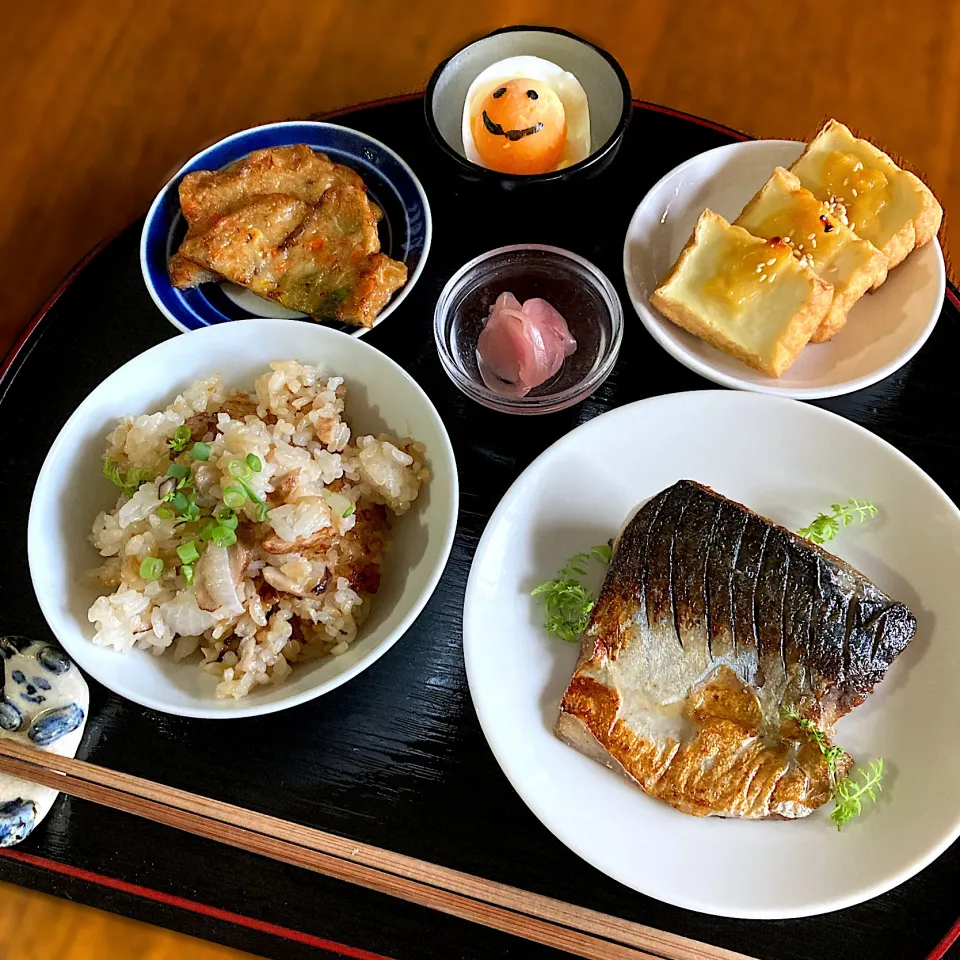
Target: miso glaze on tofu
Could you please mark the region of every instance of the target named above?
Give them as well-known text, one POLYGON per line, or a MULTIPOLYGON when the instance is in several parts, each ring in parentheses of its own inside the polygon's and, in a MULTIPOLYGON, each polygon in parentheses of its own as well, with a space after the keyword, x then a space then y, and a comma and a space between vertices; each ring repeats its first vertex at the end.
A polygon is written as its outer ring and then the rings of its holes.
POLYGON ((780 238, 760 239, 707 209, 700 217, 692 235, 674 266, 651 296, 651 304, 672 322, 729 354, 776 378, 786 371, 820 325, 832 302, 833 288, 792 255, 790 247, 780 238))
POLYGON ((867 290, 882 283, 887 274, 887 261, 881 252, 869 242, 860 238, 808 190, 803 187, 797 177, 782 167, 777 167, 768 181, 744 209, 735 223, 759 238, 767 239, 778 237, 784 240, 798 259, 835 288, 830 310, 810 340, 815 343, 827 341, 843 327, 849 311, 867 290))
POLYGON ((841 222, 883 252, 891 269, 901 262, 913 249, 931 241, 939 230, 943 210, 930 190, 913 174, 900 168, 891 158, 868 141, 855 137, 847 127, 835 120, 829 120, 791 169, 802 185, 827 204, 841 222))

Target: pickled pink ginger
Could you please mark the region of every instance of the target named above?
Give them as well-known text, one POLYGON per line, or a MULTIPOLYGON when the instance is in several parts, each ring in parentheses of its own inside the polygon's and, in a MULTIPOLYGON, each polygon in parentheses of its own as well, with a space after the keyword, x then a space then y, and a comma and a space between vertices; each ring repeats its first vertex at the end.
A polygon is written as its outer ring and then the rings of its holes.
POLYGON ((558 373, 566 357, 574 353, 578 346, 562 316, 548 301, 534 297, 521 304, 512 293, 503 292, 491 307, 478 341, 477 350, 481 377, 488 388, 505 396, 522 397, 558 373))

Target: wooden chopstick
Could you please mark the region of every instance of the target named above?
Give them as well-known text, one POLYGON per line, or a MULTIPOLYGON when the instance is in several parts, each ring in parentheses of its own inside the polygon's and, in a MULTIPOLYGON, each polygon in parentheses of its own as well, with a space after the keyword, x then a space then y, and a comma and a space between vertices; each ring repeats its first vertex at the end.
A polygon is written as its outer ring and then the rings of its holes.
POLYGON ((41 752, 4 739, 0 741, 0 771, 93 802, 348 882, 593 960, 751 960, 744 955, 410 857, 81 761, 41 752))

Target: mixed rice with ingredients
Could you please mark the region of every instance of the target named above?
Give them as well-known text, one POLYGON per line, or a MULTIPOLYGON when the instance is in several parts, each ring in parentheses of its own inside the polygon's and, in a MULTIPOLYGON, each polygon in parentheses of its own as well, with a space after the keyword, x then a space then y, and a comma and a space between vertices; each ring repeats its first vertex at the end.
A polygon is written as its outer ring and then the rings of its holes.
POLYGON ((383 435, 354 437, 344 417, 346 386, 342 378, 322 376, 318 369, 292 360, 272 363, 250 394, 229 390, 218 376, 196 382, 160 413, 124 418, 108 438, 103 474, 122 490, 115 509, 95 517, 91 540, 105 561, 94 573, 104 591, 87 613, 96 628, 94 643, 124 652, 135 646, 159 655, 170 648, 176 661, 200 652, 200 667, 218 676, 217 697, 243 697, 258 685, 283 683, 297 661, 344 653, 354 639, 381 580, 381 557, 388 541, 389 515, 407 511, 429 478, 422 444, 383 435))

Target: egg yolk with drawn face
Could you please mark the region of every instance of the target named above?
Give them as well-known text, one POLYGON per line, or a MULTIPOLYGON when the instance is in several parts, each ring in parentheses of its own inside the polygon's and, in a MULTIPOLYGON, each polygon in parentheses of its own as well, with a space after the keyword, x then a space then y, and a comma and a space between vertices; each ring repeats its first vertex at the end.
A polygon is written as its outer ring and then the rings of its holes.
POLYGON ((557 94, 543 82, 520 78, 506 81, 498 85, 484 100, 479 111, 471 120, 471 130, 477 151, 485 167, 502 173, 526 175, 555 171, 568 136, 563 104, 557 94))

